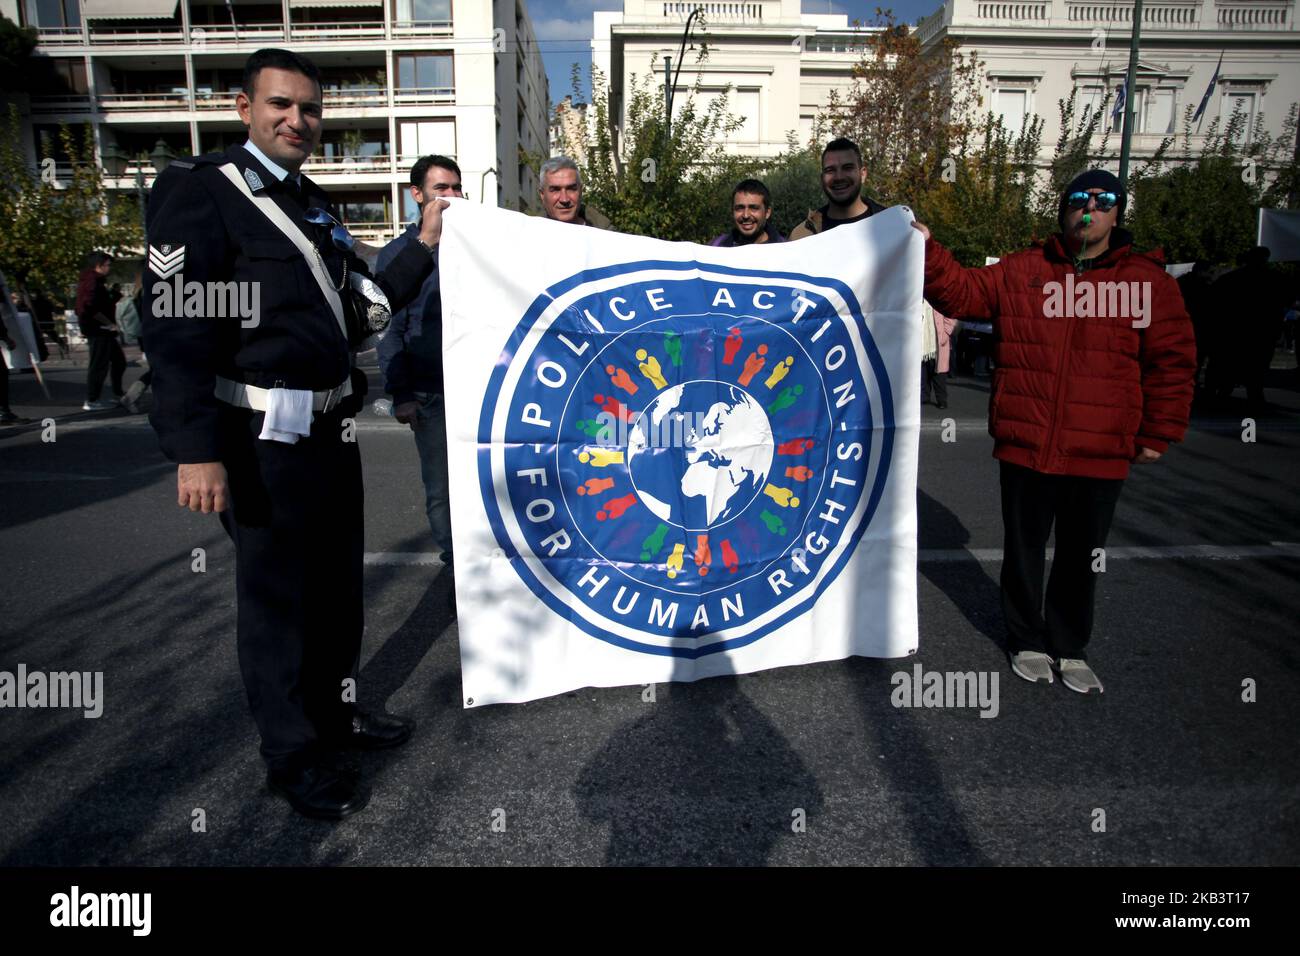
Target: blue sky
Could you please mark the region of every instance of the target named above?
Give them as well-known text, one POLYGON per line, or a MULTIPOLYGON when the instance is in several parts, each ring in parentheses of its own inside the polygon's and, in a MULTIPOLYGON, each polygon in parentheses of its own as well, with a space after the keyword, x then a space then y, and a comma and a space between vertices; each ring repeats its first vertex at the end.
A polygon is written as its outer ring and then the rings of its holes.
MULTIPOLYGON (((575 61, 581 64, 585 92, 590 61, 590 43, 592 31, 592 13, 597 10, 622 10, 623 0, 525 0, 537 34, 548 76, 552 103, 561 99, 571 90, 571 66, 575 61)), ((913 22, 941 6, 941 0, 850 0, 804 0, 804 11, 812 13, 845 13, 851 19, 870 20, 877 6, 891 7, 900 21, 913 22)))

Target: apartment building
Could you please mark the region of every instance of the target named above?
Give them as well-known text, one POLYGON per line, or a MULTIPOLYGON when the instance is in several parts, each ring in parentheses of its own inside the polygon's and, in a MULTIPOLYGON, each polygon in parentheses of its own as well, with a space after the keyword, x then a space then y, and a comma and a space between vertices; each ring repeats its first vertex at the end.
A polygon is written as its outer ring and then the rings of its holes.
POLYGON ((38 52, 52 79, 29 97, 27 120, 33 139, 54 134, 60 125, 89 126, 112 189, 134 190, 140 177, 146 187, 169 157, 218 150, 247 139, 234 107, 246 56, 264 46, 283 46, 310 57, 321 70, 326 123, 322 144, 303 170, 328 191, 354 235, 374 241, 389 238, 416 212, 407 192, 410 165, 422 154, 437 152, 457 158, 471 200, 527 210, 537 203, 536 177, 520 160, 521 151, 542 157, 548 150, 548 86, 525 0, 0 0, 0 14, 39 31, 38 52))
POLYGON ((745 0, 741 2, 681 2, 677 0, 624 0, 622 11, 593 13, 593 62, 610 80, 611 115, 622 121, 627 87, 652 72, 652 59, 658 54, 657 81, 662 85, 663 54, 676 58, 686 21, 694 9, 702 8, 706 26, 692 31, 695 44, 706 38, 710 55, 700 64, 688 46, 678 83, 674 106, 678 110, 698 78, 706 101, 729 87, 728 111, 743 122, 725 141, 728 152, 766 158, 784 151, 791 132, 803 143, 810 140, 816 115, 825 108, 831 89, 850 87, 853 65, 860 59, 863 30, 850 28, 847 15, 804 13, 800 0, 745 0))
MULTIPOLYGON (((1196 109, 1217 69, 1218 81, 1191 145, 1195 151, 1213 120, 1240 110, 1252 128, 1258 118, 1270 137, 1280 136, 1289 107, 1300 99, 1300 38, 1294 0, 1146 0, 1142 13, 1139 61, 1135 83, 1133 157, 1151 156, 1164 137, 1181 131, 1186 107, 1196 109)), ((1081 113, 1083 104, 1099 105, 1109 90, 1112 102, 1125 81, 1134 11, 1132 0, 950 0, 919 24, 920 37, 929 46, 951 38, 981 60, 985 102, 1014 131, 1035 113, 1044 119, 1042 158, 1048 159, 1061 134, 1058 101, 1074 96, 1081 113)), ((1107 115, 1112 149, 1118 150, 1122 117, 1107 115)))

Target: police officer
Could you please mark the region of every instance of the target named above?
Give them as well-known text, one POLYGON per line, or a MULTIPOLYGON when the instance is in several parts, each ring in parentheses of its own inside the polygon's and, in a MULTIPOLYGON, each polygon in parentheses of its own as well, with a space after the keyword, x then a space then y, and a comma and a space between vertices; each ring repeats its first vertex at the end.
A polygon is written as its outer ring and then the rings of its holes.
MULTIPOLYGON (((335 749, 381 749, 405 743, 412 731, 409 722, 356 708, 352 689, 362 636, 363 493, 360 460, 349 420, 360 408, 365 378, 350 368, 367 320, 350 287, 364 268, 322 190, 298 172, 322 136, 322 98, 317 69, 308 59, 286 50, 263 48, 248 58, 236 106, 249 135, 245 145, 171 164, 154 185, 148 209, 148 255, 143 322, 154 374, 155 401, 151 419, 165 454, 178 464, 178 502, 193 511, 217 512, 235 545, 239 662, 268 770, 268 786, 303 815, 336 820, 363 809, 369 796, 354 777, 331 765, 335 749)), ((415 296, 431 270, 445 201, 425 204, 418 236, 375 277, 380 300, 395 310, 415 296)))

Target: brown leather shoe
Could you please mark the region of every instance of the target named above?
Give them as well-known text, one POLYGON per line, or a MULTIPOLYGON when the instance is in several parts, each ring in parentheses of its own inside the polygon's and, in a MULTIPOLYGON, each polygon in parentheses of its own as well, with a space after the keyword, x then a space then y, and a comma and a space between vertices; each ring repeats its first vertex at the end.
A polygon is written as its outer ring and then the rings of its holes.
POLYGON ((312 819, 339 820, 365 809, 370 796, 351 775, 320 765, 311 765, 300 768, 268 771, 267 784, 272 793, 284 797, 297 812, 312 819))

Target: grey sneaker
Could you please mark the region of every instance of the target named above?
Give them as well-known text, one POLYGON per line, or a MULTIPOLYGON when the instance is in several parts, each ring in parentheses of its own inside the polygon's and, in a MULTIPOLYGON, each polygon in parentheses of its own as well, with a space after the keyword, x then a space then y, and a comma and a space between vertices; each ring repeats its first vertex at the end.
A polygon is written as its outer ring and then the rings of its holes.
POLYGON ((1086 661, 1078 659, 1068 659, 1062 658, 1058 663, 1058 667, 1062 681, 1066 687, 1081 694, 1103 693, 1103 686, 1086 661))
POLYGON ((1049 684, 1053 682, 1052 659, 1046 653, 1034 651, 1021 651, 1011 655, 1011 666, 1014 673, 1023 679, 1032 682, 1041 682, 1049 684))
POLYGON ((140 410, 137 403, 139 398, 143 395, 146 387, 142 382, 137 381, 130 386, 120 401, 123 407, 133 414, 138 414, 140 410))
POLYGON ((113 409, 119 407, 118 401, 110 401, 101 399, 94 402, 84 402, 82 407, 84 411, 97 411, 113 409))

